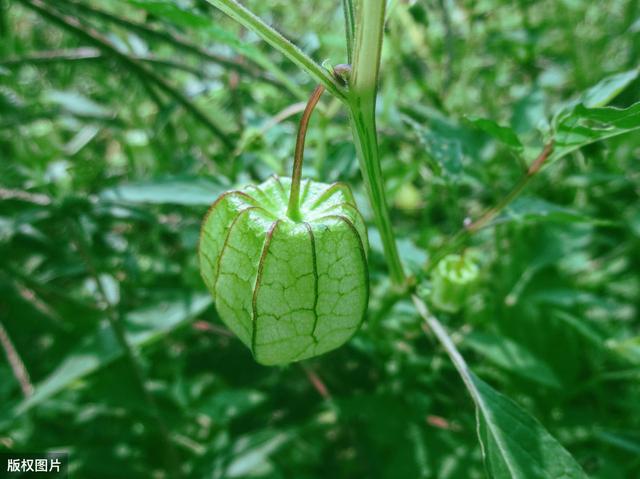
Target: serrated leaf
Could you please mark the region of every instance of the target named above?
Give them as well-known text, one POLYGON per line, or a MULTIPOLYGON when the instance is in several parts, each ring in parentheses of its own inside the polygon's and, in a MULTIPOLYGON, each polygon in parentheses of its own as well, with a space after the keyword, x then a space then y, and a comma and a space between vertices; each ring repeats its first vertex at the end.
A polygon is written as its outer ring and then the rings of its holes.
MULTIPOLYGON (((100 326, 94 335, 89 337, 81 346, 72 352, 52 373, 36 386, 34 394, 22 401, 15 410, 19 414, 33 407, 86 376, 113 362, 124 354, 111 327, 105 323, 100 326)), ((132 346, 139 348, 154 342, 185 322, 204 311, 212 302, 208 295, 198 295, 191 298, 187 298, 171 301, 167 301, 131 313, 126 316, 125 326, 127 338, 132 346)))
POLYGON ((228 186, 205 178, 175 177, 120 185, 103 191, 100 195, 102 200, 129 203, 164 204, 195 205, 210 205, 228 186))
POLYGON ((523 147, 518 137, 512 128, 499 125, 499 124, 492 120, 478 117, 466 117, 467 121, 477 128, 483 131, 502 143, 514 149, 522 149, 523 147))
POLYGON ((611 107, 601 108, 588 108, 581 104, 577 105, 572 111, 558 117, 556 121, 555 147, 546 164, 550 164, 570 153, 592 143, 640 129, 640 101, 625 109, 611 107))
POLYGON ((464 343, 496 365, 504 369, 529 380, 554 388, 561 388, 562 386, 554 371, 544 362, 523 346, 509 338, 481 332, 473 332, 465 336, 464 343))

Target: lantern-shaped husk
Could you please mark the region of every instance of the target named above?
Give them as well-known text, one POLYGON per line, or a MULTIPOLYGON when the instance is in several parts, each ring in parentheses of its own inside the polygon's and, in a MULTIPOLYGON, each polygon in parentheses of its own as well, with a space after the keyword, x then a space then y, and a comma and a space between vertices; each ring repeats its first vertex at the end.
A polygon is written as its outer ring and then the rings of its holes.
POLYGON ((257 361, 266 365, 283 364, 315 356, 339 347, 357 331, 363 319, 368 302, 367 237, 365 224, 357 209, 350 189, 343 183, 326 184, 309 181, 302 182, 300 198, 300 219, 296 222, 287 216, 291 179, 273 177, 262 184, 224 193, 211 207, 202 224, 199 248, 199 259, 202 276, 215 301, 217 311, 224 322, 252 352, 257 361))

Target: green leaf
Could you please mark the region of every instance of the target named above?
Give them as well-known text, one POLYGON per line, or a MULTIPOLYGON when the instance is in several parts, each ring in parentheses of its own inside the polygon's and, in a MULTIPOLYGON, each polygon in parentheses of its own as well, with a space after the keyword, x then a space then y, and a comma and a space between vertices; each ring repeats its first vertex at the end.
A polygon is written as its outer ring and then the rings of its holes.
POLYGON ((522 345, 506 337, 480 332, 473 332, 465 336, 464 343, 493 363, 502 368, 529 380, 554 388, 561 388, 562 386, 558 378, 551 368, 522 345))
POLYGON ((420 142, 424 147, 426 153, 430 164, 435 174, 449 178, 457 178, 461 175, 463 168, 463 152, 461 143, 456 138, 445 135, 439 132, 435 133, 429 130, 408 117, 404 117, 404 121, 414 128, 420 142))
POLYGON ((80 94, 74 91, 56 91, 47 92, 44 96, 44 101, 58 105, 66 111, 75 115, 91 117, 107 118, 114 115, 104 106, 87 97, 80 94))
POLYGON ((173 0, 128 0, 129 3, 137 7, 141 8, 154 15, 165 19, 174 24, 181 25, 188 27, 207 27, 211 22, 207 17, 197 14, 192 11, 181 8, 173 0))
POLYGON ((219 426, 226 423, 258 406, 266 400, 266 396, 258 390, 236 389, 232 390, 224 390, 212 395, 208 395, 204 400, 197 408, 198 411, 204 414, 215 422, 219 426))
POLYGON ((629 85, 633 81, 639 76, 640 69, 636 68, 631 70, 606 77, 597 84, 586 91, 583 95, 580 102, 587 108, 591 108, 602 107, 606 105, 629 85))
POLYGON ((606 226, 614 225, 617 223, 611 221, 594 218, 576 210, 551 203, 540 198, 530 197, 523 197, 517 199, 502 212, 495 220, 496 223, 514 222, 519 223, 547 221, 562 223, 585 223, 606 226))
POLYGON ((478 432, 482 445, 486 468, 490 476, 496 478, 533 479, 538 478, 542 479, 557 478, 568 479, 587 478, 586 474, 574 459, 545 429, 538 421, 523 410, 513 401, 496 391, 486 383, 469 371, 469 375, 478 411, 478 432))
POLYGON ((288 58, 299 67, 304 70, 318 82, 323 84, 328 90, 338 98, 344 100, 345 98, 345 93, 338 85, 330 73, 324 69, 281 34, 270 26, 248 9, 234 0, 205 0, 209 3, 218 8, 234 20, 259 36, 270 45, 288 58))
POLYGON ((623 357, 633 364, 640 365, 640 336, 633 337, 621 340, 610 339, 606 343, 607 348, 623 357))
POLYGON ((504 144, 512 148, 520 150, 523 147, 518 137, 512 128, 499 125, 492 120, 476 117, 466 117, 467 121, 477 128, 483 131, 504 144))
POLYGON ((412 298, 418 312, 438 339, 456 368, 476 405, 479 438, 481 442, 486 469, 490 477, 501 479, 547 479, 551 478, 574 479, 587 479, 586 475, 580 466, 555 438, 550 435, 538 421, 523 410, 514 402, 492 388, 473 373, 440 322, 428 310, 425 303, 417 296, 413 294, 412 298))
MULTIPOLYGON (((124 354, 111 327, 107 324, 102 324, 94 335, 89 337, 81 346, 74 351, 46 378, 36 386, 34 394, 20 403, 16 409, 16 413, 20 414, 45 400, 81 379, 113 362, 124 354)), ((202 312, 213 302, 208 295, 198 295, 193 297, 159 303, 153 306, 127 314, 125 326, 127 338, 132 346, 139 348, 154 342, 202 312)))
POLYGON ((210 205, 226 187, 218 182, 209 179, 196 177, 174 177, 121 185, 105 190, 100 193, 101 200, 129 203, 199 205, 210 205))
POLYGON ((261 476, 273 469, 269 457, 293 437, 288 432, 262 431, 258 434, 242 437, 237 441, 232 455, 233 459, 227 467, 223 477, 227 478, 257 476, 261 476))
POLYGON ((577 105, 572 111, 557 118, 556 122, 555 147, 547 162, 549 164, 589 144, 640 129, 640 101, 625 109, 611 107, 601 108, 588 108, 581 104, 577 105))

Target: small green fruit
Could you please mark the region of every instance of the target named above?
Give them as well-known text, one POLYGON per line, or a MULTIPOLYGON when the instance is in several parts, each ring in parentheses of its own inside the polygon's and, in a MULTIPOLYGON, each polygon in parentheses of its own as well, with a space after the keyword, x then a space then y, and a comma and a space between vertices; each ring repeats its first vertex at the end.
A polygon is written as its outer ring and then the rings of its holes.
POLYGON ((291 184, 291 179, 274 177, 257 186, 249 185, 241 190, 226 192, 215 201, 204 219, 201 230, 199 252, 201 274, 215 301, 218 313, 225 323, 251 350, 257 362, 267 365, 283 364, 319 355, 342 345, 357 331, 362 322, 368 301, 367 238, 365 223, 357 209, 350 189, 342 183, 327 184, 304 181, 300 197, 300 218, 293 220, 286 214, 291 184))
POLYGON ((432 285, 431 302, 437 308, 444 311, 454 313, 460 310, 465 303, 467 298, 474 288, 479 277, 479 268, 474 259, 473 255, 463 255, 451 254, 443 258, 436 266, 432 276, 432 285))

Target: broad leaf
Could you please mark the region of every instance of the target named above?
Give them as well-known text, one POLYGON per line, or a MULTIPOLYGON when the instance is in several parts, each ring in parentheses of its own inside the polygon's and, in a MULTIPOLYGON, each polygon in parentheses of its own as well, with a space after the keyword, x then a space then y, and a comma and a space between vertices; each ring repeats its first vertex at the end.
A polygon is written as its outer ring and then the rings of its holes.
POLYGON ((479 435, 482 445, 487 471, 491 477, 510 479, 550 479, 570 479, 587 477, 576 461, 545 429, 537 420, 525 412, 513 401, 496 391, 473 373, 469 372, 474 397, 478 411, 479 435))
MULTIPOLYGON (((69 355, 49 376, 36 386, 34 394, 18 405, 16 412, 21 413, 36 405, 86 376, 113 362, 124 354, 110 326, 105 323, 100 326, 95 334, 87 339, 83 344, 69 355)), ((192 298, 163 302, 152 307, 130 313, 126 318, 126 325, 127 338, 132 346, 139 348, 156 341, 182 324, 204 311, 211 303, 210 295, 199 295, 192 298)))
POLYGON ((193 9, 189 10, 184 8, 180 8, 177 2, 169 0, 128 0, 128 3, 145 10, 155 16, 161 17, 169 21, 174 24, 181 25, 186 27, 205 28, 211 24, 211 20, 202 15, 197 14, 193 9))
POLYGON ((581 104, 577 105, 571 112, 560 116, 556 122, 555 147, 547 162, 549 164, 580 148, 595 142, 640 129, 640 101, 625 109, 611 107, 601 108, 588 108, 581 104))
POLYGON ((522 145, 516 133, 509 127, 502 126, 492 120, 476 117, 467 117, 467 120, 475 127, 483 131, 504 144, 515 149, 522 149, 522 145))
POLYGON ((583 95, 580 102, 588 108, 602 107, 606 105, 621 92, 633 81, 637 78, 640 73, 640 69, 636 68, 625 72, 619 73, 606 77, 597 84, 586 91, 583 95))
POLYGON ((534 355, 522 345, 508 338, 491 334, 479 332, 473 332, 465 336, 464 343, 493 363, 506 370, 532 381, 554 388, 561 388, 561 384, 553 370, 543 361, 534 355))
POLYGON ((425 304, 418 296, 413 295, 413 301, 418 312, 441 343, 456 368, 476 405, 479 437, 481 442, 486 469, 491 477, 499 479, 587 479, 586 475, 572 456, 544 428, 538 421, 523 410, 514 402, 496 391, 478 377, 471 371, 442 324, 428 310, 425 304))
POLYGON ((126 184, 105 190, 100 195, 103 200, 128 203, 167 204, 194 205, 211 205, 216 199, 228 187, 217 182, 203 178, 178 177, 126 184))
POLYGON ((600 225, 614 225, 614 222, 606 220, 594 218, 579 211, 566 207, 554 204, 539 198, 529 197, 523 197, 516 200, 503 211, 503 213, 494 220, 497 223, 513 222, 519 223, 549 221, 561 223, 584 223, 600 225))

